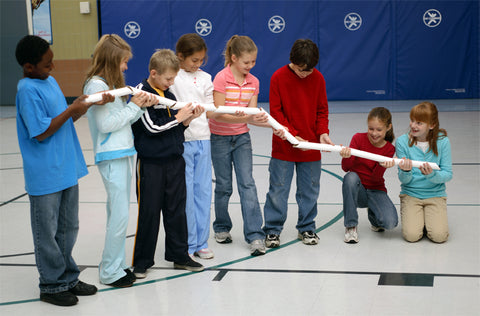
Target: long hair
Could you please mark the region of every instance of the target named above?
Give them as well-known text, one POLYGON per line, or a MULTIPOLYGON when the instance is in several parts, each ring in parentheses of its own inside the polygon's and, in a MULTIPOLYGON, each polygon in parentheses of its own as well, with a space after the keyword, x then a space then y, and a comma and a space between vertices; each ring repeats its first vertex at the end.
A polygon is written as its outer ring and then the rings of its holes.
POLYGON ((104 78, 110 89, 117 89, 125 86, 125 81, 124 76, 120 68, 122 61, 126 58, 130 59, 132 57, 132 53, 130 45, 118 35, 114 34, 107 34, 102 36, 96 45, 93 53, 92 64, 86 75, 87 80, 96 75, 104 78))
POLYGON ((195 33, 188 33, 181 36, 178 40, 176 44, 176 51, 177 57, 180 53, 182 58, 186 58, 196 53, 201 51, 205 51, 205 56, 203 65, 205 65, 208 58, 206 52, 207 54, 207 47, 205 42, 203 38, 199 35, 195 33))
POLYGON ((224 66, 226 67, 232 63, 232 55, 239 57, 244 53, 252 53, 258 51, 257 47, 254 42, 251 38, 247 36, 233 35, 228 41, 226 45, 224 53, 225 57, 225 62, 224 66))
MULTIPOLYGON (((447 133, 445 129, 440 129, 439 124, 438 111, 434 103, 429 102, 423 102, 411 108, 410 115, 410 120, 413 121, 423 122, 434 127, 430 129, 427 135, 427 141, 429 144, 429 151, 431 150, 434 154, 438 156, 438 152, 437 141, 440 138, 446 137, 447 133)), ((410 137, 409 144, 410 147, 417 143, 416 137, 410 137)))
POLYGON ((367 118, 367 122, 375 118, 384 123, 386 127, 390 126, 391 128, 387 131, 385 136, 385 140, 391 143, 392 143, 395 137, 393 131, 392 116, 390 112, 387 108, 383 107, 377 107, 372 109, 369 113, 367 118))

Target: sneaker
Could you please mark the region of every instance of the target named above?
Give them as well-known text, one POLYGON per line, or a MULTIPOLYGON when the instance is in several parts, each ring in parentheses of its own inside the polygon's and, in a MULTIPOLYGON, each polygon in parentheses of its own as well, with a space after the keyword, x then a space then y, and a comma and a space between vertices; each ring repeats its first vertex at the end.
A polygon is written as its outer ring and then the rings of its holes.
POLYGON ((79 280, 77 284, 72 288, 68 291, 71 293, 78 296, 86 296, 95 294, 97 291, 97 290, 96 286, 85 283, 79 280))
POLYGON ((64 292, 54 293, 40 293, 40 300, 49 303, 60 306, 72 306, 77 304, 78 300, 78 299, 74 294, 69 291, 62 291, 64 292))
POLYGON ((195 252, 194 255, 202 259, 210 259, 214 258, 214 254, 213 251, 208 248, 205 248, 195 252))
POLYGON ((129 276, 130 275, 126 275, 121 278, 107 285, 114 287, 121 288, 131 287, 133 284, 133 282, 129 276))
POLYGON ((214 237, 217 242, 223 244, 231 243, 232 242, 232 238, 230 233, 228 232, 219 232, 214 234, 214 237))
POLYGON ((386 230, 382 227, 378 227, 371 225, 371 230, 375 232, 383 232, 386 230))
POLYGON ((204 270, 204 266, 201 264, 189 258, 189 261, 183 264, 178 263, 174 263, 174 268, 177 269, 183 269, 195 272, 199 272, 204 270))
POLYGON ((350 228, 345 228, 345 233, 344 242, 347 243, 358 243, 358 241, 359 241, 356 227, 348 227, 350 228))
POLYGON ((280 243, 279 235, 275 234, 269 234, 266 236, 265 243, 266 247, 271 248, 275 248, 279 247, 280 243))
POLYGON ((135 274, 136 279, 141 279, 146 278, 147 273, 147 269, 136 267, 135 267, 133 271, 134 276, 135 274))
POLYGON ((302 240, 303 243, 307 245, 314 245, 318 244, 319 237, 312 231, 306 231, 298 234, 298 239, 302 240))
POLYGON ((127 276, 133 281, 131 282, 135 282, 136 280, 136 275, 128 268, 123 270, 125 271, 127 276))
POLYGON ((264 255, 266 252, 264 241, 263 239, 259 239, 252 241, 250 244, 250 252, 252 256, 257 256, 264 255))

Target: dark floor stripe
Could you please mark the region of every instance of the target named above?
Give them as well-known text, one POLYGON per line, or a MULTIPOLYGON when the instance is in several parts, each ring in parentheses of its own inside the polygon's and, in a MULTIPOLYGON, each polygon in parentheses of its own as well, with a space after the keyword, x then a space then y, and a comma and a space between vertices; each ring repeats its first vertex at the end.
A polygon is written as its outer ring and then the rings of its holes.
POLYGON ((226 269, 221 269, 217 270, 219 271, 215 277, 214 277, 213 281, 221 281, 226 274, 227 274, 228 270, 226 269))
POLYGON ((429 287, 433 287, 434 279, 434 274, 402 273, 382 273, 379 278, 378 285, 385 286, 416 286, 429 287))

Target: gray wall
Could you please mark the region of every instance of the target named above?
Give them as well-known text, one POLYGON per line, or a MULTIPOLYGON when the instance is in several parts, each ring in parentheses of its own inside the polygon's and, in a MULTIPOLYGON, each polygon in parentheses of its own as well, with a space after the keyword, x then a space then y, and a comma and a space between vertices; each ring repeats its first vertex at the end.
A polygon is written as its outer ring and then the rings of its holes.
POLYGON ((15 101, 16 87, 17 83, 23 76, 22 70, 15 58, 15 48, 18 41, 24 36, 28 34, 28 30, 26 10, 26 4, 25 0, 0 0, 0 105, 14 105, 15 101))

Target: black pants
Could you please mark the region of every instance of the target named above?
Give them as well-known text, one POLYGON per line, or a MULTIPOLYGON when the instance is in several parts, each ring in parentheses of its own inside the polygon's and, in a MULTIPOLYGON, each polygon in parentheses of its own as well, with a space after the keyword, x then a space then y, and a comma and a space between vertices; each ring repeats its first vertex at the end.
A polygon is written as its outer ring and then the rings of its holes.
POLYGON ((188 235, 185 208, 186 202, 185 163, 183 157, 179 155, 179 158, 165 163, 155 163, 147 162, 137 159, 137 199, 139 207, 137 230, 134 248, 133 263, 134 267, 147 269, 154 265, 154 258, 160 223, 160 215, 163 211, 163 220, 165 232, 165 260, 180 263, 185 263, 189 260, 188 251, 188 235))

